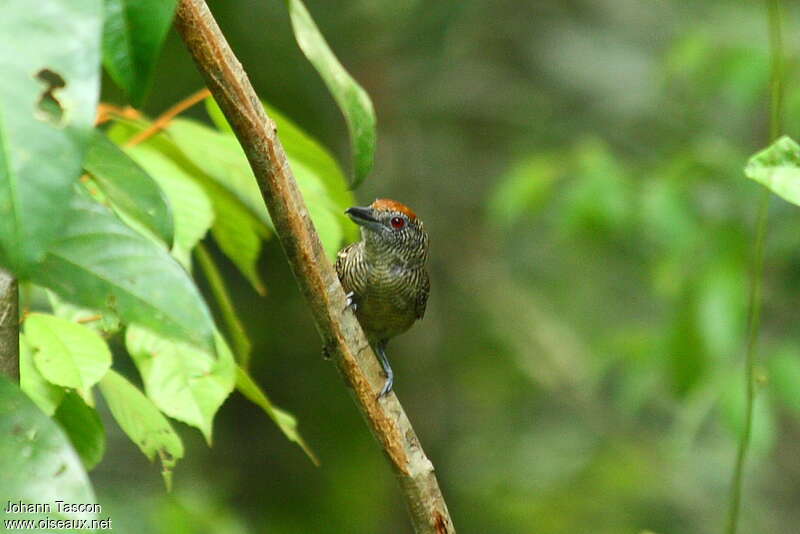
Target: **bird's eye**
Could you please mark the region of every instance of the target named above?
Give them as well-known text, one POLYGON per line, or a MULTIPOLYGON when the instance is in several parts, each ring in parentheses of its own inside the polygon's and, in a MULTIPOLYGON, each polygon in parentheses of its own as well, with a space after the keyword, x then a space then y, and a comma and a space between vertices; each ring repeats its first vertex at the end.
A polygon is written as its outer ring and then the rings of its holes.
POLYGON ((394 229, 399 230, 403 228, 405 224, 405 222, 403 218, 399 217, 393 217, 390 222, 391 225, 394 229))

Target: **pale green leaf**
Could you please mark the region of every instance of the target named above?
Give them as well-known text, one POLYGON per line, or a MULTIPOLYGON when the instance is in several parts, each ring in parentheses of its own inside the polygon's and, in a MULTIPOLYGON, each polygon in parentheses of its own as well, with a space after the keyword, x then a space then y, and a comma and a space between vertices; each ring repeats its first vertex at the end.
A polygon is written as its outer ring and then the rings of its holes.
POLYGON ((185 268, 189 269, 191 264, 191 251, 199 240, 203 238, 213 223, 214 215, 211 201, 202 187, 179 165, 150 145, 138 145, 127 149, 128 154, 148 172, 158 183, 168 198, 174 216, 175 237, 172 252, 185 268))
POLYGON ((105 341, 94 331, 86 327, 55 316, 38 313, 28 315, 24 325, 26 338, 31 349, 36 367, 45 379, 54 384, 86 391, 101 379, 111 366, 111 353, 105 341))
POLYGON ((36 367, 31 350, 24 334, 20 334, 20 387, 46 415, 52 416, 63 399, 65 394, 64 389, 49 382, 43 377, 36 367))
POLYGON ((98 386, 114 418, 126 434, 140 449, 151 462, 157 454, 162 464, 162 472, 167 488, 171 488, 172 470, 176 464, 184 455, 184 448, 180 438, 153 402, 126 379, 112 370, 108 372, 98 386))
POLYGON ((796 205, 800 205, 800 145, 787 136, 783 136, 767 148, 751 157, 745 168, 745 175, 767 187, 774 193, 784 199, 796 205))
POLYGON ((167 415, 201 430, 207 441, 211 442, 214 415, 233 389, 236 379, 233 355, 220 335, 216 334, 217 359, 211 354, 186 344, 166 339, 135 325, 131 325, 126 331, 126 346, 142 377, 148 397, 167 415))

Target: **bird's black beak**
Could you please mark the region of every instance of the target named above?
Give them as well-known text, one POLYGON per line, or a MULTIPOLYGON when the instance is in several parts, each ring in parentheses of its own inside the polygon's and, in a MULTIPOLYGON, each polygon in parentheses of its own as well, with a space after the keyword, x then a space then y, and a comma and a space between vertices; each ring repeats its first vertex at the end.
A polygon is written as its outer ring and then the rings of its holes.
POLYGON ((381 224, 372 214, 373 211, 371 207, 360 207, 357 206, 348 208, 345 212, 355 223, 366 227, 370 227, 381 224))
POLYGON ((377 232, 381 231, 384 227, 382 223, 373 216, 373 210, 370 206, 364 207, 360 207, 357 206, 348 208, 345 212, 351 219, 351 220, 365 229, 377 232))

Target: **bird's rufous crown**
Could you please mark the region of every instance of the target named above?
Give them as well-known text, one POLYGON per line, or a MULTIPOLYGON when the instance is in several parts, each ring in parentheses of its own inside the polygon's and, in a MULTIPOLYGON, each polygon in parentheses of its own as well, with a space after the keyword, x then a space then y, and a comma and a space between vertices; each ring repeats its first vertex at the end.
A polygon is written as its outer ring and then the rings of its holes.
POLYGON ((417 220, 417 215, 409 207, 401 203, 391 199, 377 199, 370 205, 374 209, 384 211, 395 211, 403 213, 412 220, 417 220))

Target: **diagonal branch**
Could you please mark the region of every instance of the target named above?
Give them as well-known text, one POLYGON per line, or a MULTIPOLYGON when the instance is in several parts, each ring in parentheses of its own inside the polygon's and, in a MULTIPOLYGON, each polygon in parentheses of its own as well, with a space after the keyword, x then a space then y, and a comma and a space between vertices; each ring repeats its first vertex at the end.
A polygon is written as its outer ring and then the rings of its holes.
POLYGON ((380 367, 354 315, 346 308, 344 292, 324 252, 292 173, 273 122, 266 114, 244 71, 233 53, 203 0, 180 0, 176 15, 176 26, 244 150, 258 182, 265 203, 300 288, 310 307, 327 351, 334 356, 337 365, 368 425, 384 451, 399 481, 417 534, 453 534, 455 530, 437 482, 432 464, 425 455, 411 424, 394 393, 378 401, 376 397, 383 382, 380 367))

